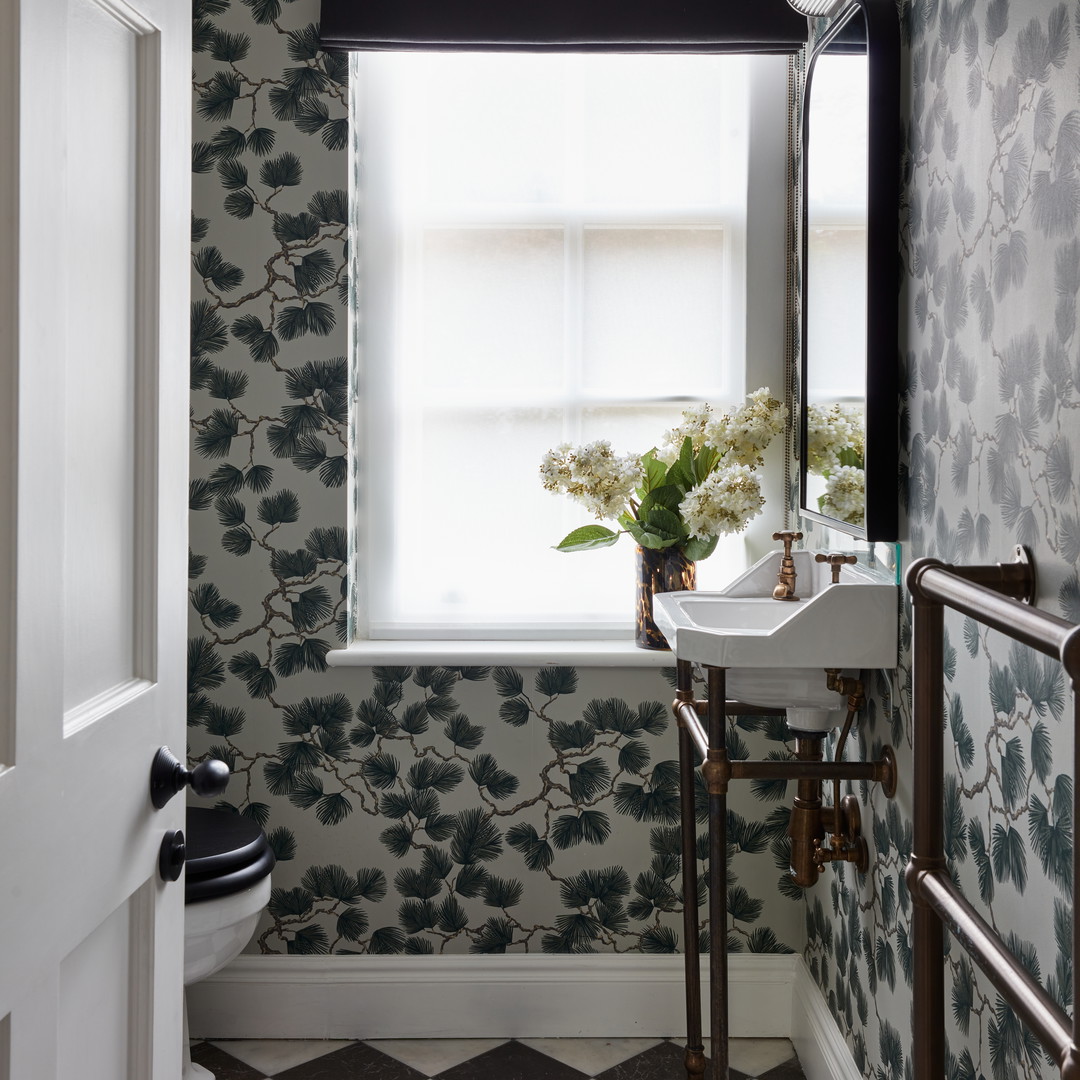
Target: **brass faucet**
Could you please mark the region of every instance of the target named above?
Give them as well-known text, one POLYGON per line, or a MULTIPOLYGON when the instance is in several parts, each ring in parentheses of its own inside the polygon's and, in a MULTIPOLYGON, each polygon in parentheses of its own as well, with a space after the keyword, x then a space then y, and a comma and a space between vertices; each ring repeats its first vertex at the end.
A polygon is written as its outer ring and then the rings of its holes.
POLYGON ((796 601, 800 598, 795 594, 796 576, 795 564, 791 552, 793 542, 800 540, 804 537, 801 532, 782 531, 774 532, 772 538, 784 542, 784 552, 778 577, 778 584, 773 588, 772 597, 779 600, 796 601))
POLYGON ((831 583, 835 584, 839 582, 841 567, 846 564, 853 564, 857 562, 857 556, 840 553, 832 553, 824 554, 819 552, 815 554, 815 561, 819 563, 828 563, 831 568, 831 583))

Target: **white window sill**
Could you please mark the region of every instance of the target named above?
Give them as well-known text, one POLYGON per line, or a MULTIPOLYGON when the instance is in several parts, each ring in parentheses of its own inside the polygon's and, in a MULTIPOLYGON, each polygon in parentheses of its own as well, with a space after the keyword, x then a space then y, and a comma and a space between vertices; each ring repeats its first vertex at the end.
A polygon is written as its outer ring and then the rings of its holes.
POLYGON ((355 641, 347 647, 330 651, 325 658, 330 667, 358 667, 378 665, 454 665, 467 666, 516 665, 529 667, 551 665, 594 667, 674 667, 676 658, 670 651, 638 648, 630 637, 615 639, 571 640, 394 640, 388 639, 355 641))

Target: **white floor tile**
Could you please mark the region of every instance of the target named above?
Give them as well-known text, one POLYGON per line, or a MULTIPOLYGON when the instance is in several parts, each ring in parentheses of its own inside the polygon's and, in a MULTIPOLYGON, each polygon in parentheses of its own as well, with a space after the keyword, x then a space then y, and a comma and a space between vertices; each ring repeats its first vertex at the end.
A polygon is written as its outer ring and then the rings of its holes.
POLYGON ((663 1041, 657 1038, 547 1038, 533 1039, 523 1038, 518 1041, 590 1076, 594 1076, 663 1041))
POLYGON ((755 1076, 789 1060, 796 1055, 789 1040, 781 1038, 757 1039, 730 1039, 729 1044, 729 1065, 751 1076, 755 1076))
POLYGON ((505 1043, 507 1039, 390 1039, 386 1040, 365 1040, 366 1044, 404 1063, 428 1076, 433 1076, 505 1043))
POLYGON ((213 1044, 255 1069, 270 1075, 304 1063, 351 1044, 354 1040, 290 1040, 212 1040, 213 1044))

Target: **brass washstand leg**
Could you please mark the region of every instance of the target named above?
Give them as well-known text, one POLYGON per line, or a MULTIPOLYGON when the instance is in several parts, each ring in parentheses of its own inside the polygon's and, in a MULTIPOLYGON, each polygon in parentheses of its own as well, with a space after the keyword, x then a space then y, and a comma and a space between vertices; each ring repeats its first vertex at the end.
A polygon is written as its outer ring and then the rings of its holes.
MULTIPOLYGON (((698 876, 697 872, 695 783, 696 767, 694 743, 685 725, 679 723, 680 807, 682 879, 684 926, 684 952, 687 1034, 684 1062, 688 1080, 702 1080, 705 1072, 705 1060, 701 1026, 701 997, 698 919, 698 876)), ((693 683, 692 664, 687 661, 677 661, 677 687, 681 698, 693 700, 693 683)))
POLYGON ((707 667, 708 698, 708 737, 709 751, 705 769, 706 782, 709 789, 709 859, 710 999, 712 1070, 713 1080, 729 1080, 728 1063, 728 971, 727 938, 727 809, 726 782, 716 783, 713 778, 718 770, 722 773, 727 764, 726 739, 726 668, 707 667))

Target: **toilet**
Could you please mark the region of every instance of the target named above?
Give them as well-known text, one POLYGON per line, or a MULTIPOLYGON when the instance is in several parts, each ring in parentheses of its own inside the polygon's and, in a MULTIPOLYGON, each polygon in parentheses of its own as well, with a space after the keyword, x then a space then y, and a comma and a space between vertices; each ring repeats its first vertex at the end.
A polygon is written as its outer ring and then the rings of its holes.
MULTIPOLYGON (((186 843, 184 987, 216 973, 242 951, 250 938, 270 896, 270 873, 276 860, 262 829, 250 819, 227 810, 190 806, 187 810, 186 843)), ((185 991, 183 1080, 213 1080, 213 1073, 190 1060, 186 997, 185 991)))

